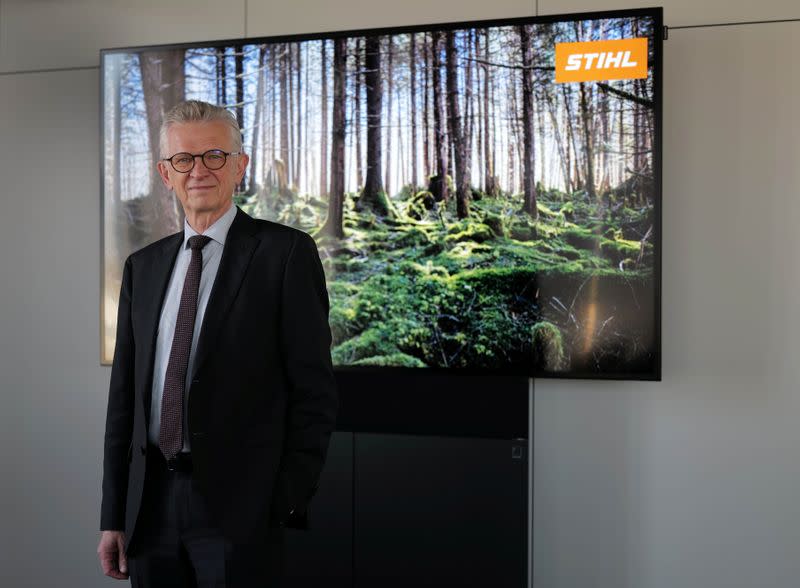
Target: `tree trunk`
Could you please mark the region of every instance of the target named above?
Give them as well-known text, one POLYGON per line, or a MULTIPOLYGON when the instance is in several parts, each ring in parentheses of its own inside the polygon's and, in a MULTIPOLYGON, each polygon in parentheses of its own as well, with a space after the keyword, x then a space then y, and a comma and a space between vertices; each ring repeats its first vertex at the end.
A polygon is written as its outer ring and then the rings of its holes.
POLYGON ((345 133, 346 129, 345 108, 346 60, 345 51, 346 39, 341 36, 333 40, 334 49, 333 62, 333 98, 330 170, 331 176, 328 217, 322 231, 336 238, 343 238, 344 167, 345 163, 345 133))
POLYGON ((521 126, 521 116, 519 106, 519 101, 517 84, 519 76, 515 75, 511 75, 508 81, 510 85, 508 107, 509 113, 508 117, 510 129, 510 141, 508 146, 509 158, 509 169, 510 173, 509 184, 509 192, 513 194, 519 192, 521 188, 521 176, 518 172, 518 167, 522 162, 520 146, 523 142, 521 126))
POLYGON ((568 150, 571 146, 571 152, 568 151, 568 162, 572 171, 571 174, 570 182, 574 189, 579 189, 583 187, 583 180, 578 168, 579 151, 576 141, 576 134, 573 128, 572 99, 572 94, 571 89, 568 89, 569 84, 562 84, 562 89, 565 107, 564 113, 565 117, 565 126, 567 130, 568 142, 568 150))
POLYGON ((460 116, 458 74, 456 67, 455 33, 449 30, 446 34, 446 67, 447 101, 448 105, 450 134, 452 139, 455 166, 457 203, 457 216, 461 219, 468 217, 469 213, 470 187, 469 182, 469 163, 466 153, 466 147, 464 137, 464 126, 460 116))
POLYGON ((410 146, 411 152, 411 184, 415 190, 418 185, 417 162, 417 149, 418 151, 417 138, 416 77, 416 35, 411 32, 410 39, 409 56, 410 78, 410 100, 411 122, 411 142, 410 146))
POLYGON ((182 230, 184 213, 179 201, 163 184, 155 164, 161 159, 159 140, 160 128, 163 117, 171 108, 184 99, 185 93, 185 79, 184 64, 185 50, 168 50, 157 52, 143 53, 140 57, 140 63, 143 93, 148 126, 148 135, 152 164, 151 179, 151 193, 153 216, 153 237, 158 238, 182 230))
POLYGON ((361 43, 361 37, 356 40, 356 48, 354 57, 355 63, 355 95, 354 108, 356 151, 356 172, 357 186, 359 190, 363 188, 364 184, 363 167, 362 130, 362 101, 361 97, 362 93, 362 82, 363 78, 361 54, 362 54, 361 43))
POLYGON ((596 197, 594 174, 594 156, 593 139, 590 127, 591 112, 589 106, 589 98, 585 83, 580 82, 580 98, 581 120, 584 137, 584 144, 586 175, 586 186, 587 194, 592 198, 596 197))
MULTIPOLYGON (((235 65, 235 76, 236 98, 236 104, 235 109, 237 122, 239 127, 242 131, 242 137, 245 126, 244 115, 244 80, 243 75, 244 53, 244 49, 243 45, 234 45, 235 65)), ((240 193, 246 191, 246 179, 244 175, 237 189, 240 193)))
POLYGON ((259 47, 257 86, 255 101, 255 112, 253 121, 252 142, 250 165, 248 195, 252 195, 256 193, 256 165, 261 129, 264 123, 262 119, 263 115, 265 63, 266 49, 265 44, 259 47))
POLYGON ((328 40, 321 40, 321 69, 320 73, 321 77, 321 133, 320 142, 321 146, 320 151, 320 197, 323 198, 328 194, 328 180, 327 176, 328 156, 328 145, 327 141, 328 125, 328 90, 327 81, 328 77, 327 60, 327 54, 326 49, 328 40))
POLYGON ((610 102, 608 94, 604 92, 601 96, 599 105, 603 148, 599 155, 599 191, 601 195, 607 192, 610 188, 610 167, 607 147, 610 141, 610 124, 609 120, 610 102))
MULTIPOLYGON (((302 157, 303 163, 303 174, 301 178, 304 194, 308 194, 312 191, 309 170, 310 151, 309 148, 309 127, 311 126, 309 121, 310 103, 309 105, 310 98, 308 90, 309 85, 308 81, 309 73, 308 60, 307 64, 303 71, 305 92, 304 99, 303 128, 304 132, 302 157)), ((305 49, 305 53, 306 61, 308 57, 309 44, 305 43, 299 46, 305 49)))
POLYGON ((296 91, 294 103, 295 107, 295 124, 296 140, 294 147, 293 184, 295 191, 299 192, 301 169, 303 130, 301 119, 302 111, 302 67, 301 44, 297 43, 293 43, 296 53, 295 73, 296 77, 295 91, 296 91))
POLYGON ((448 163, 446 138, 445 133, 445 118, 443 113, 444 101, 441 95, 441 33, 437 31, 432 33, 433 95, 434 123, 436 166, 436 174, 431 180, 431 190, 436 200, 447 201, 449 196, 448 191, 448 185, 446 180, 448 163))
MULTIPOLYGON (((464 52, 467 57, 471 55, 472 59, 468 59, 465 64, 464 87, 464 125, 463 123, 464 134, 466 169, 471 171, 474 130, 474 95, 473 80, 474 60, 477 56, 477 51, 474 50, 476 34, 474 30, 468 32, 468 38, 466 39, 464 52)), ((469 176, 466 181, 471 182, 471 178, 469 176)))
POLYGON ((382 184, 381 160, 382 89, 380 48, 381 43, 379 35, 366 38, 365 47, 365 76, 367 111, 367 170, 365 186, 357 203, 357 210, 371 210, 379 215, 389 215, 389 210, 382 184))
POLYGON ((217 104, 224 107, 227 103, 227 92, 226 83, 227 79, 226 74, 226 47, 219 47, 215 50, 216 56, 217 82, 217 104))
POLYGON ((550 177, 549 168, 552 164, 546 152, 546 146, 544 110, 543 100, 541 94, 535 94, 535 106, 537 124, 538 148, 539 158, 541 162, 539 176, 537 179, 537 184, 541 183, 542 186, 549 185, 550 181, 550 177))
MULTIPOLYGON (((483 131, 484 141, 484 157, 485 191, 488 195, 497 196, 497 185, 495 180, 495 176, 493 143, 494 135, 490 126, 491 114, 490 108, 493 103, 492 81, 491 70, 488 66, 483 65, 484 79, 483 106, 484 114, 484 127, 483 131)), ((488 62, 490 58, 489 39, 489 30, 487 27, 484 31, 484 61, 488 62)))
POLYGON ((287 162, 287 181, 291 189, 297 188, 293 183, 294 175, 294 170, 296 166, 296 155, 297 127, 295 123, 295 96, 294 87, 295 83, 294 70, 294 44, 286 43, 286 64, 288 83, 288 122, 289 126, 288 139, 289 143, 288 152, 289 158, 287 162))
POLYGON ((263 111, 264 125, 262 129, 262 151, 261 155, 262 165, 262 188, 259 192, 259 200, 265 214, 271 189, 270 182, 272 166, 275 155, 275 143, 274 126, 276 107, 276 97, 275 88, 276 84, 275 67, 275 55, 276 45, 265 45, 265 75, 264 98, 265 103, 263 111), (269 75, 269 82, 266 81, 267 71, 269 75), (267 98, 267 88, 269 88, 269 98, 267 98), (269 110, 265 109, 268 102, 269 110))
POLYGON ((384 190, 388 198, 391 194, 391 188, 392 158, 393 120, 392 122, 393 99, 393 80, 394 76, 393 67, 393 36, 389 35, 386 39, 387 51, 388 57, 386 78, 388 83, 386 99, 387 124, 386 143, 386 160, 384 190))
POLYGON ((288 55, 289 51, 289 44, 282 44, 281 48, 282 54, 279 66, 280 68, 280 84, 281 88, 280 103, 280 113, 281 117, 280 126, 280 150, 281 154, 282 168, 288 172, 290 163, 289 158, 289 59, 288 55))
POLYGON ((522 52, 522 92, 523 110, 522 114, 523 138, 522 170, 523 186, 523 210, 529 214, 534 219, 538 218, 535 178, 535 139, 533 101, 534 97, 533 84, 532 56, 531 39, 529 25, 519 25, 518 30, 522 52))
POLYGON ((545 87, 544 92, 546 103, 547 101, 548 111, 553 129, 554 139, 562 167, 562 171, 564 179, 564 191, 568 193, 571 192, 570 170, 569 157, 569 146, 564 139, 560 130, 560 125, 552 96, 548 87, 545 87))
POLYGON ((424 44, 423 48, 424 54, 424 93, 423 116, 423 131, 424 135, 423 144, 423 159, 425 183, 432 174, 432 166, 430 152, 431 137, 430 128, 430 104, 431 82, 430 84, 431 72, 430 45, 427 41, 427 35, 423 35, 424 44))

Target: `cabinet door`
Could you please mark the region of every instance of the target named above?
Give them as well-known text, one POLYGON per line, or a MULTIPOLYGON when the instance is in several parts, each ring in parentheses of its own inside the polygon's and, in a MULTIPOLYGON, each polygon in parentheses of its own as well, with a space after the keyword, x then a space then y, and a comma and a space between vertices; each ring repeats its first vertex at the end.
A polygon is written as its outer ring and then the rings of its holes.
POLYGON ((286 588, 353 588, 352 555, 353 519, 352 496, 353 465, 352 460, 353 434, 348 432, 337 432, 332 435, 327 458, 317 493, 312 501, 309 513, 310 530, 286 529, 286 588))
POLYGON ((355 585, 361 588, 406 588, 411 586, 523 588, 527 580, 527 466, 526 441, 359 433, 355 435, 354 564, 355 585))

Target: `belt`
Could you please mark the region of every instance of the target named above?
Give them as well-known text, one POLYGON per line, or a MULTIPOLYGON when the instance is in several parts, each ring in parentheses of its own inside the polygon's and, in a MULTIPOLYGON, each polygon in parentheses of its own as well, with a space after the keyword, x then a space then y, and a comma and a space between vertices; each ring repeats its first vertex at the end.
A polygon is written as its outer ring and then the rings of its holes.
POLYGON ((174 458, 166 459, 158 446, 152 444, 148 444, 147 453, 148 457, 152 458, 153 462, 157 463, 159 467, 169 471, 174 471, 186 473, 191 473, 193 469, 192 456, 189 452, 182 452, 177 454, 174 458))

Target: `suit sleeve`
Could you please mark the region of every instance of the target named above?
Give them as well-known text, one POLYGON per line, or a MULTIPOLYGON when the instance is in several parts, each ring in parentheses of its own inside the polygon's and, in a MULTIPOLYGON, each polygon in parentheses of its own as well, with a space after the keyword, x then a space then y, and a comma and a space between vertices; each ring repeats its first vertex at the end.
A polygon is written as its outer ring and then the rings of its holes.
POLYGON ((335 423, 338 406, 338 398, 330 351, 331 334, 328 322, 329 303, 323 270, 314 240, 306 233, 298 233, 287 259, 282 289, 281 314, 281 342, 289 385, 289 394, 287 410, 287 431, 275 499, 273 506, 278 511, 273 513, 282 523, 293 510, 293 518, 304 520, 301 524, 288 522, 289 526, 307 527, 304 515, 308 503, 316 490, 335 423))
POLYGON ((100 530, 125 530, 125 511, 128 477, 128 451, 131 441, 134 413, 134 342, 131 320, 132 273, 130 257, 125 263, 119 301, 115 349, 112 368, 108 399, 104 447, 101 517, 100 530))

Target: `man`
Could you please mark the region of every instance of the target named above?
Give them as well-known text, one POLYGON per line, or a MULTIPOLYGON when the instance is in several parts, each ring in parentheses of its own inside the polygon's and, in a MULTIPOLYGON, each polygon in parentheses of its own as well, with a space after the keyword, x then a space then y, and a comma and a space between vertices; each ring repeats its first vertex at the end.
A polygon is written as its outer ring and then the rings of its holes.
POLYGON ((249 217, 232 204, 232 195, 249 165, 235 118, 224 109, 197 100, 180 103, 165 116, 161 131, 162 159, 157 165, 164 184, 175 192, 185 212, 184 231, 147 246, 126 259, 120 295, 116 345, 111 376, 105 437, 100 543, 97 551, 105 574, 140 587, 225 586, 230 588, 278 585, 281 577, 284 526, 306 526, 305 510, 316 488, 335 421, 337 397, 331 362, 327 296, 322 268, 313 239, 301 231, 249 217))

